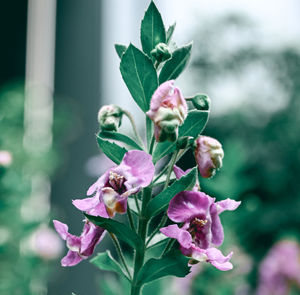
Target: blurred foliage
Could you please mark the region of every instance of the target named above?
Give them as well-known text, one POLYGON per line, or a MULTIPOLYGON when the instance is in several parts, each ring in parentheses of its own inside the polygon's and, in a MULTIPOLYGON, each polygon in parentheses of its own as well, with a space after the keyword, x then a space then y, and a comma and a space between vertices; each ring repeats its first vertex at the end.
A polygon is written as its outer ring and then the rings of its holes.
MULTIPOLYGON (((244 73, 247 68, 257 65, 256 88, 245 92, 241 84, 241 102, 235 101, 239 107, 212 117, 204 133, 217 139, 224 144, 225 155, 223 167, 212 180, 201 180, 201 185, 206 192, 218 199, 231 198, 242 200, 242 206, 231 216, 222 216, 222 220, 225 225, 225 240, 228 244, 228 250, 232 248, 232 240, 242 251, 246 251, 253 261, 253 269, 247 277, 248 282, 244 291, 239 291, 235 282, 239 275, 232 281, 233 274, 226 274, 210 269, 204 270, 194 282, 193 294, 253 294, 257 281, 257 268, 260 262, 274 242, 284 236, 293 236, 299 239, 300 217, 299 213, 300 203, 299 181, 300 173, 300 155, 299 151, 300 141, 298 130, 300 123, 300 53, 298 49, 290 47, 269 47, 259 46, 255 33, 247 19, 239 16, 229 16, 198 31, 196 35, 202 39, 194 44, 200 44, 197 58, 194 62, 193 80, 206 92, 210 93, 207 89, 212 88, 215 82, 228 76, 233 80, 244 73), (267 81, 260 80, 257 68, 262 68, 266 73, 267 81), (238 41, 232 42, 230 38, 234 35, 238 36, 238 41), (263 87, 271 80, 271 90, 263 87), (235 239, 228 241, 228 235, 233 235, 235 239), (248 287, 253 289, 248 292, 248 287)), ((183 167, 186 160, 191 160, 191 154, 182 161, 183 167)), ((239 257, 238 252, 233 258, 233 264, 239 257)), ((223 97, 230 97, 230 93, 226 93, 223 97)))
MULTIPOLYGON (((13 160, 11 165, 7 167, 0 167, 0 206, 1 210, 0 219, 0 259, 1 263, 0 272, 0 293, 4 295, 36 295, 47 294, 47 277, 49 274, 49 263, 45 257, 40 256, 29 249, 29 239, 33 232, 39 227, 41 223, 47 224, 51 218, 48 214, 44 215, 39 212, 33 211, 41 205, 43 209, 51 205, 42 200, 40 204, 30 204, 30 198, 32 187, 32 178, 34 173, 38 172, 48 176, 52 174, 57 166, 58 162, 58 155, 57 150, 51 149, 47 154, 37 155, 30 153, 24 149, 23 145, 24 125, 23 127, 24 115, 24 85, 21 83, 11 83, 0 90, 0 150, 4 150, 9 151, 12 155, 13 160), (27 214, 37 215, 37 218, 32 218, 27 214), (24 206, 28 206, 25 210, 24 206)), ((61 131, 66 123, 62 118, 65 111, 60 109, 57 113, 58 117, 55 122, 56 135, 62 134, 61 131)))

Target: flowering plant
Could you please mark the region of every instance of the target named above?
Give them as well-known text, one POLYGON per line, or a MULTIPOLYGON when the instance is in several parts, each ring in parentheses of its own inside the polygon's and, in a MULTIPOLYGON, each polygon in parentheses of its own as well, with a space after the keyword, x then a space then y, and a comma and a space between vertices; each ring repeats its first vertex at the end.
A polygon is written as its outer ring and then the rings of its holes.
POLYGON ((72 266, 91 256, 106 232, 110 235, 119 256, 119 262, 107 251, 98 255, 90 261, 101 269, 116 272, 130 282, 132 295, 141 294, 142 287, 147 283, 168 275, 183 277, 189 274, 191 265, 200 262, 208 262, 222 271, 230 270, 233 266, 230 262, 232 252, 225 256, 217 247, 223 243, 224 236, 223 229, 219 215, 225 210, 235 210, 241 203, 230 199, 217 201, 200 190, 200 177, 211 177, 221 167, 224 154, 221 144, 215 139, 200 135, 208 120, 210 101, 206 95, 200 94, 186 98, 174 80, 182 73, 190 58, 192 43, 174 50, 169 47, 175 27, 175 23, 166 31, 160 14, 154 3, 151 2, 141 23, 141 35, 142 51, 132 44, 128 46, 117 44, 115 48, 121 60, 120 69, 124 81, 135 102, 145 114, 146 126, 146 145, 140 136, 133 118, 129 112, 113 105, 105 106, 99 111, 98 118, 101 130, 97 135, 98 144, 106 156, 117 164, 102 175, 87 191, 88 198, 74 200, 73 205, 84 213, 85 217, 83 233, 79 237, 69 234, 67 225, 55 220, 54 224, 57 231, 66 242, 69 251, 62 261, 62 266, 72 266), (194 153, 197 166, 185 172, 175 165, 185 152, 191 149, 194 153), (135 140, 117 131, 121 124, 123 115, 127 116, 131 122, 135 136, 135 140), (132 263, 125 257, 119 240, 133 249, 132 263), (116 221, 115 214, 127 214, 128 222, 116 221), (150 254, 154 247, 160 249, 159 255, 150 254), (164 163, 164 167, 159 171, 157 162, 164 163), (169 161, 163 162, 167 156, 169 161))

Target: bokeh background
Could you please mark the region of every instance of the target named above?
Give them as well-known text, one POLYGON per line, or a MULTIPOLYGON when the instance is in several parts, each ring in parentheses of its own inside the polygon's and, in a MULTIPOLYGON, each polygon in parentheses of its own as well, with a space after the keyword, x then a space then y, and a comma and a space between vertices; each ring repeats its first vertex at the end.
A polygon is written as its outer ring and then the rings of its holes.
MULTIPOLYGON (((51 220, 56 218, 70 225, 70 232, 80 234, 82 215, 71 204, 72 199, 84 197, 88 187, 109 165, 97 148, 95 134, 98 129, 96 117, 99 106, 113 102, 131 111, 138 120, 142 115, 131 99, 119 72, 119 60, 113 48, 114 43, 139 45, 139 25, 149 1, 143 0, 59 0, 1 1, 0 94, 0 295, 69 295, 122 294, 122 285, 115 277, 101 272, 85 261, 74 268, 61 268, 59 261, 66 249, 54 232, 51 220)), ((159 281, 145 289, 145 293, 158 294, 165 285, 165 294, 238 295, 257 294, 260 283, 260 265, 273 246, 283 239, 299 243, 300 216, 299 169, 300 155, 300 38, 300 3, 296 0, 259 1, 217 0, 203 1, 157 0, 156 3, 162 14, 165 26, 177 23, 174 39, 179 46, 194 40, 192 57, 189 67, 177 82, 187 97, 199 92, 208 93, 212 100, 211 116, 204 134, 217 138, 223 145, 225 153, 223 168, 215 177, 201 183, 203 190, 220 200, 229 197, 242 201, 242 206, 234 213, 224 213, 225 240, 224 251, 234 250, 234 270, 225 274, 206 266, 196 267, 193 275, 187 280, 173 280, 171 289, 169 279, 159 281)), ((300 294, 297 284, 288 279, 289 289, 282 294, 300 294)), ((194 165, 192 156, 188 154, 179 163, 183 167, 194 165)), ((105 239, 98 251, 111 247, 109 239, 105 239)), ((300 257, 294 257, 292 261, 300 264, 300 257)), ((290 263, 285 258, 281 264, 290 263)))

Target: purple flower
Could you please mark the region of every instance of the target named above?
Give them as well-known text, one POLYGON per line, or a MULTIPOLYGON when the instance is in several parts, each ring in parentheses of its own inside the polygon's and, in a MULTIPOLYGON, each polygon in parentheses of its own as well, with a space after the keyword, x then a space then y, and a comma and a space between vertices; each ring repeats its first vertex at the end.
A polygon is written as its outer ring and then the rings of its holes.
POLYGON ((219 250, 214 248, 215 246, 219 246, 223 243, 224 237, 223 228, 219 216, 219 214, 226 210, 235 210, 241 203, 230 199, 217 202, 214 199, 202 192, 196 191, 185 191, 176 195, 171 201, 168 210, 168 217, 174 222, 179 223, 183 223, 183 227, 179 227, 176 223, 160 229, 162 233, 171 238, 175 238, 180 243, 182 254, 189 256, 194 260, 201 261, 206 261, 210 263, 220 270, 228 270, 231 265, 229 262, 232 253, 225 257, 219 250))
POLYGON ((86 259, 93 254, 94 249, 99 242, 101 241, 104 236, 105 229, 97 226, 85 219, 85 225, 84 223, 83 231, 79 237, 73 235, 68 232, 68 227, 67 225, 56 220, 54 220, 53 222, 56 230, 63 240, 66 240, 66 244, 69 250, 67 254, 61 261, 61 265, 65 267, 68 266, 72 266, 76 265, 84 259, 86 259))
POLYGON ((128 196, 139 192, 141 188, 148 186, 151 182, 153 177, 155 168, 152 162, 152 157, 144 151, 132 150, 127 152, 119 166, 116 166, 110 169, 103 175, 88 189, 87 194, 88 196, 95 194, 94 196, 90 198, 74 200, 73 202, 74 206, 80 210, 85 211, 90 215, 101 216, 105 218, 114 216, 116 212, 119 213, 125 213, 127 210, 127 202, 128 196))
POLYGON ((155 128, 155 135, 156 141, 166 141, 164 140, 174 141, 177 139, 178 133, 178 128, 184 121, 187 116, 188 109, 187 104, 181 93, 180 89, 174 86, 174 80, 170 80, 165 82, 158 87, 154 93, 152 97, 150 106, 150 110, 146 113, 150 119, 154 122, 155 128))
POLYGON ((287 240, 283 240, 283 241, 276 243, 271 249, 261 264, 259 270, 260 283, 256 295, 284 295, 289 293, 289 287, 292 282, 300 289, 300 247, 295 241, 287 240))
POLYGON ((3 166, 3 167, 7 167, 11 165, 12 161, 12 156, 10 152, 9 151, 1 150, 0 151, 0 167, 3 166))
POLYGON ((206 136, 200 136, 196 141, 195 157, 198 167, 200 173, 202 177, 207 178, 213 176, 218 169, 222 167, 222 160, 224 156, 224 152, 220 143, 220 142, 213 138, 206 136))

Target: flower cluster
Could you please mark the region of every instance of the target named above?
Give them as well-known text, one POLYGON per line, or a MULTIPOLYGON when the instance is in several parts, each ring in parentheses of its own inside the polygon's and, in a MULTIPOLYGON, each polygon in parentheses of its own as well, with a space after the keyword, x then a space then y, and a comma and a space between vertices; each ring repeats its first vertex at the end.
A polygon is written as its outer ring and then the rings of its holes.
POLYGON ((300 246, 297 242, 290 240, 283 240, 274 245, 269 252, 266 257, 262 262, 259 269, 259 273, 260 281, 258 289, 256 295, 283 295, 288 294, 289 288, 293 283, 300 291, 300 246))
POLYGON ((221 143, 211 137, 200 135, 207 122, 210 108, 210 98, 203 93, 185 99, 179 87, 175 85, 175 80, 185 68, 191 52, 192 44, 188 44, 175 50, 170 44, 175 24, 166 31, 160 14, 152 0, 141 24, 141 35, 142 51, 132 44, 126 46, 116 43, 115 48, 120 59, 120 69, 123 80, 134 100, 144 113, 146 118, 146 143, 141 137, 133 116, 126 110, 114 105, 103 106, 98 113, 100 130, 96 140, 106 156, 118 164, 107 170, 88 190, 86 198, 73 200, 73 205, 85 213, 84 227, 80 237, 69 234, 67 225, 54 219, 55 228, 70 250, 60 263, 64 266, 72 266, 91 256, 107 230, 110 235, 116 248, 120 264, 116 267, 116 260, 107 252, 101 253, 93 261, 99 268, 112 270, 126 277, 131 285, 131 295, 140 295, 143 285, 166 275, 187 276, 190 271, 191 265, 200 262, 207 262, 222 271, 230 270, 233 266, 230 261, 232 252, 225 257, 218 248, 223 242, 224 236, 220 215, 224 210, 234 211, 241 203, 230 199, 218 201, 201 191, 198 173, 204 178, 211 178, 221 166, 224 155, 221 143), (176 164, 182 155, 191 149, 194 154, 198 169, 181 170, 176 164), (132 126, 134 138, 116 131, 120 126, 123 114, 128 118, 132 126), (129 267, 122 251, 120 240, 134 249, 133 268, 129 267), (165 242, 167 242, 159 258, 150 256, 150 252, 145 252, 152 246, 160 247, 165 242), (155 176, 155 166, 164 156, 171 155, 170 160, 162 170, 155 176), (128 224, 113 219, 116 214, 127 214, 128 224), (156 218, 159 214, 163 215, 158 225, 154 226, 156 218), (167 226, 168 218, 174 223, 167 226), (173 170, 177 179, 171 178, 173 170), (173 243, 176 239, 180 245, 178 251, 178 245, 173 243), (157 268, 153 274, 153 267, 157 268))

